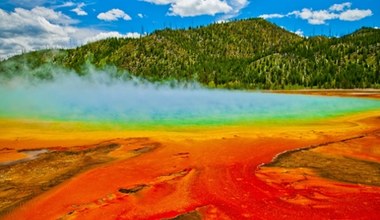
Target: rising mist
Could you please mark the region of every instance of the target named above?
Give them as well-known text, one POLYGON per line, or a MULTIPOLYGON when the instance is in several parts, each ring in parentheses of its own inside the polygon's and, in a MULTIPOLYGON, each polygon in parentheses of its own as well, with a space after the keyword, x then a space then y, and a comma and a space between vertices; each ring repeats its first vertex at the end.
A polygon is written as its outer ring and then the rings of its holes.
POLYGON ((0 82, 0 117, 10 118, 78 121, 104 121, 129 124, 185 124, 214 123, 222 124, 238 121, 259 121, 275 119, 279 120, 313 118, 336 115, 363 109, 380 107, 379 102, 367 100, 361 100, 349 98, 337 98, 315 97, 296 95, 282 95, 256 92, 207 89, 195 83, 162 82, 158 83, 153 83, 124 74, 117 73, 112 70, 103 71, 89 70, 87 75, 80 76, 73 72, 58 69, 47 79, 32 77, 26 73, 11 77, 1 77, 0 82))

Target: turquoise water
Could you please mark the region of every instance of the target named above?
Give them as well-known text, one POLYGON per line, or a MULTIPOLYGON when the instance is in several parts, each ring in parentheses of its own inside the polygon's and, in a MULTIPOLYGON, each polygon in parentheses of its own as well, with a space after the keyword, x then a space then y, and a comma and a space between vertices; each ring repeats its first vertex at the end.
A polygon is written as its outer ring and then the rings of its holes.
POLYGON ((161 86, 128 82, 110 82, 106 80, 81 79, 77 77, 67 77, 53 82, 43 82, 36 84, 25 83, 25 81, 20 81, 4 84, 0 87, 0 116, 7 118, 38 119, 72 121, 94 121, 132 125, 203 125, 241 123, 257 123, 270 121, 274 122, 304 120, 315 120, 327 117, 338 116, 361 111, 380 109, 380 101, 367 99, 328 97, 263 93, 204 89, 197 87, 188 89, 184 88, 177 88, 173 89, 166 86, 161 86))

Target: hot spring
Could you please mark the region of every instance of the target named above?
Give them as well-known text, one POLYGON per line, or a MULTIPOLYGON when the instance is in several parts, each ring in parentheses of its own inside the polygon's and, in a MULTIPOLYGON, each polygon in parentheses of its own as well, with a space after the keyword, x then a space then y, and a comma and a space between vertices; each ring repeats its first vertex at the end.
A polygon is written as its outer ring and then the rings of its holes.
POLYGON ((185 86, 178 85, 173 87, 163 84, 148 83, 137 80, 118 80, 110 77, 104 73, 96 73, 84 77, 80 77, 74 74, 57 74, 53 80, 46 81, 38 80, 28 80, 24 78, 14 78, 1 81, 0 94, 1 98, 0 105, 0 117, 4 118, 23 119, 52 120, 65 121, 104 122, 126 126, 166 125, 170 126, 193 125, 221 125, 239 123, 257 124, 261 123, 297 121, 317 120, 322 118, 340 116, 361 111, 379 109, 380 101, 367 99, 331 97, 276 94, 246 91, 214 90, 203 88, 197 85, 185 86))

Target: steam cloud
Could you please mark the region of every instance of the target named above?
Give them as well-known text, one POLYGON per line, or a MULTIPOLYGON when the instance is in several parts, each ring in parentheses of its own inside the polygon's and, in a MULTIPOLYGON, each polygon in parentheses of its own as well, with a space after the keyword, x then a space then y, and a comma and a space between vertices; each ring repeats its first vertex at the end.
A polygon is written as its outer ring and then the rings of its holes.
POLYGON ((97 121, 108 121, 116 123, 135 124, 153 123, 158 125, 173 122, 181 124, 216 123, 227 123, 242 120, 251 120, 252 122, 276 118, 281 119, 292 119, 315 118, 331 115, 342 114, 346 112, 370 108, 379 108, 380 104, 376 101, 340 98, 315 97, 296 95, 285 95, 251 92, 206 89, 196 84, 177 84, 173 87, 170 83, 151 83, 131 77, 115 77, 111 72, 92 71, 89 75, 82 76, 66 71, 58 71, 53 76, 53 80, 39 80, 30 77, 22 76, 0 79, 0 117, 31 118, 54 120, 97 121))

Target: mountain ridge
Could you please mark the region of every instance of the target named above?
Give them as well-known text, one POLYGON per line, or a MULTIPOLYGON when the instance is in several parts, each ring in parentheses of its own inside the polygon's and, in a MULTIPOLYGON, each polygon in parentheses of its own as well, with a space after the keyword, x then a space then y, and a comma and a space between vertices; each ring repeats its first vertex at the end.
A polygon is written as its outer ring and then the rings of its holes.
POLYGON ((262 19, 248 19, 211 25, 202 27, 177 30, 167 29, 159 30, 137 39, 111 38, 90 43, 73 49, 61 50, 45 50, 32 52, 12 57, 0 63, 0 74, 10 76, 19 72, 29 71, 33 75, 42 78, 49 78, 55 67, 70 69, 80 74, 86 74, 88 64, 100 69, 114 67, 120 72, 126 71, 132 75, 144 78, 153 81, 170 80, 187 81, 196 81, 206 86, 211 87, 243 89, 282 89, 315 88, 380 88, 380 30, 364 27, 348 35, 337 38, 330 38, 323 36, 318 36, 306 38, 297 35, 262 19))

